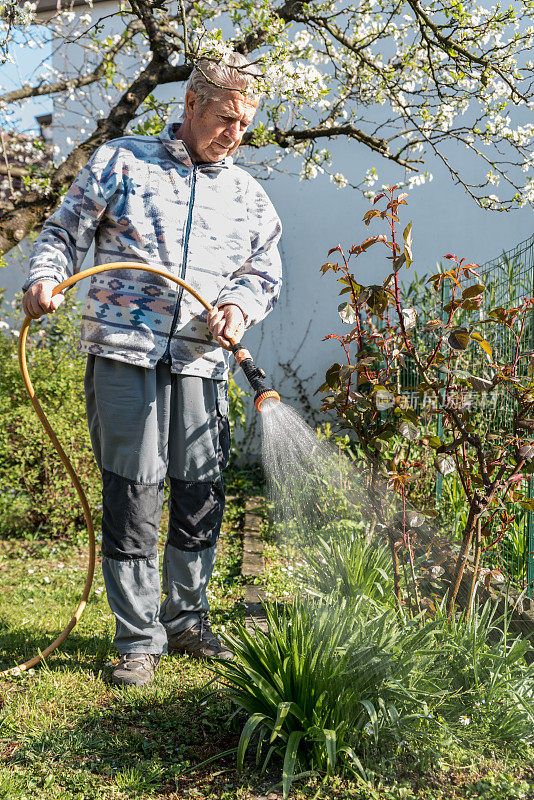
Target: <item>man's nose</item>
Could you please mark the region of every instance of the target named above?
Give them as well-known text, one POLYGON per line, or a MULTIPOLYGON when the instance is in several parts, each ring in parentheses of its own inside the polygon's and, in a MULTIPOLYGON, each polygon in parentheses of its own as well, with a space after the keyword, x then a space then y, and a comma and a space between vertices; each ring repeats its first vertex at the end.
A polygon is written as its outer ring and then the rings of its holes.
POLYGON ((239 138, 240 132, 240 124, 238 120, 234 121, 226 126, 225 135, 233 141, 235 141, 239 138))

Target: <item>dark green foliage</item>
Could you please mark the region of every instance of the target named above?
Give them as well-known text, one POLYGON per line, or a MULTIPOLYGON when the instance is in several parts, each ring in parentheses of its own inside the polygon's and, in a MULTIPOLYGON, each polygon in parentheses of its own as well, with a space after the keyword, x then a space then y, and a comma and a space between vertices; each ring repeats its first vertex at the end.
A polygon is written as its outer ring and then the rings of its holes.
MULTIPOLYGON (((85 526, 80 503, 61 462, 43 430, 28 397, 20 375, 17 356, 17 336, 12 332, 18 329, 19 321, 11 322, 12 329, 0 335, 0 357, 3 365, 0 374, 0 410, 2 421, 0 433, 0 532, 4 535, 64 535, 85 526)), ((54 316, 32 323, 28 342, 28 366, 35 391, 79 477, 93 509, 100 504, 100 478, 91 450, 85 415, 83 384, 85 361, 76 351, 80 313, 74 294, 69 294, 63 307, 54 316)))

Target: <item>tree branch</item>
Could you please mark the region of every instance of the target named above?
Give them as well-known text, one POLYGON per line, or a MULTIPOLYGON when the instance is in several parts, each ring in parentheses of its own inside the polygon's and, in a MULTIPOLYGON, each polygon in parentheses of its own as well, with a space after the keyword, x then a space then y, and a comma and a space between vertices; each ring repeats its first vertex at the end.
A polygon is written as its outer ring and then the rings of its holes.
MULTIPOLYGON (((391 153, 386 140, 374 137, 351 124, 345 124, 325 128, 318 126, 300 130, 290 129, 286 131, 275 130, 271 131, 279 147, 288 148, 298 141, 314 141, 321 138, 333 138, 337 136, 345 136, 356 140, 378 153, 383 157, 393 161, 404 167, 413 171, 418 170, 411 165, 410 161, 400 158, 395 154, 391 153)), ((253 132, 249 132, 243 139, 243 145, 255 147, 260 147, 252 142, 253 132)))
POLYGON ((130 5, 133 11, 143 24, 149 41, 151 50, 155 57, 162 62, 167 62, 172 52, 172 48, 166 39, 153 12, 154 8, 161 5, 155 0, 130 0, 130 5))
POLYGON ((515 97, 528 103, 528 98, 518 91, 511 80, 503 70, 490 60, 481 56, 477 56, 466 49, 453 38, 449 36, 444 36, 436 25, 420 5, 418 0, 408 0, 408 3, 418 18, 425 23, 435 36, 437 44, 441 50, 448 54, 452 51, 455 51, 469 62, 477 64, 497 74, 507 85, 515 97))
MULTIPOLYGON (((65 187, 70 185, 96 149, 106 142, 123 134, 127 125, 134 117, 138 108, 159 83, 161 75, 165 73, 166 66, 155 57, 134 81, 110 112, 107 118, 98 120, 96 129, 86 140, 76 147, 51 175, 51 189, 46 196, 36 192, 29 193, 12 208, 0 216, 0 252, 5 253, 17 244, 35 227, 41 224, 55 207, 65 187)), ((190 73, 191 67, 183 67, 183 73, 179 80, 185 80, 190 73)), ((176 76, 180 68, 173 68, 176 76)))
POLYGON ((51 83, 42 83, 35 86, 24 86, 20 89, 12 91, 0 96, 0 103, 9 103, 26 99, 31 97, 44 96, 89 85, 99 80, 104 76, 106 67, 109 59, 117 55, 132 37, 143 29, 142 24, 136 20, 129 24, 115 45, 108 50, 105 56, 99 64, 92 72, 77 78, 64 79, 51 83))

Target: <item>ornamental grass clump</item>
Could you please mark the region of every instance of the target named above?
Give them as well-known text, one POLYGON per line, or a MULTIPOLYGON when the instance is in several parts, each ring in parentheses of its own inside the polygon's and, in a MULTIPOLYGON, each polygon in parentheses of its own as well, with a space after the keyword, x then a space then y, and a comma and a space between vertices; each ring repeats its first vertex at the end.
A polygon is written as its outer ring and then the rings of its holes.
POLYGON ((509 615, 499 616, 494 603, 488 602, 481 608, 475 608, 472 615, 449 620, 442 607, 438 607, 435 625, 436 669, 436 680, 448 690, 440 704, 439 712, 454 731, 457 738, 482 751, 491 748, 512 748, 518 753, 534 743, 534 667, 532 663, 532 644, 526 639, 509 633, 509 615))
MULTIPOLYGON (((394 775, 400 759, 415 767, 436 764, 454 750, 474 759, 497 752, 527 754, 534 743, 534 666, 526 663, 532 651, 529 641, 509 634, 507 617, 498 617, 495 605, 473 606, 472 613, 449 617, 444 600, 436 604, 434 615, 411 616, 401 607, 388 606, 386 591, 392 594, 392 575, 376 564, 386 555, 360 540, 360 563, 367 564, 350 586, 353 593, 347 600, 345 581, 335 581, 329 594, 325 574, 308 576, 308 586, 325 579, 325 593, 297 597, 289 604, 268 603, 265 608, 269 633, 257 629, 252 633, 241 623, 227 640, 235 653, 235 661, 221 663, 214 668, 223 681, 226 695, 247 715, 238 746, 238 768, 243 768, 245 754, 254 739, 256 762, 264 771, 273 758, 282 760, 283 797, 287 797, 294 779, 306 776, 345 773, 368 780, 374 773, 394 775), (385 593, 368 591, 367 580, 374 572, 385 593)), ((306 558, 324 568, 330 556, 321 540, 306 558)), ((342 574, 352 570, 351 546, 338 551, 342 574)))
POLYGON ((303 559, 298 572, 299 584, 311 595, 325 599, 332 594, 340 599, 348 599, 361 597, 391 606, 395 605, 395 596, 393 590, 393 573, 390 556, 387 548, 377 542, 370 546, 365 541, 362 529, 362 524, 351 520, 340 520, 317 532, 313 546, 304 551, 303 559))
POLYGON ((248 715, 238 746, 238 767, 243 768, 245 754, 254 735, 256 739, 256 761, 265 769, 275 754, 283 759, 282 779, 285 798, 296 777, 348 770, 360 775, 362 768, 358 755, 368 739, 376 746, 382 736, 396 736, 407 708, 413 713, 414 700, 436 692, 428 676, 434 657, 429 631, 420 628, 411 621, 401 626, 396 611, 379 609, 362 598, 354 602, 334 605, 298 598, 288 605, 267 604, 265 608, 269 630, 268 635, 258 629, 251 634, 241 623, 233 635, 225 637, 235 653, 235 661, 218 664, 215 669, 225 683, 227 695, 248 715))

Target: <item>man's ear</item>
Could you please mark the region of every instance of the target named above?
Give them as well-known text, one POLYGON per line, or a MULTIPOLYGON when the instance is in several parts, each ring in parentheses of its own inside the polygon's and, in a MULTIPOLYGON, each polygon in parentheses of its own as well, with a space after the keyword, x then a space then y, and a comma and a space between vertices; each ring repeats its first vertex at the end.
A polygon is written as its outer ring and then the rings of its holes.
POLYGON ((187 90, 185 98, 185 110, 186 118, 191 119, 193 116, 197 101, 196 93, 191 90, 187 90))

